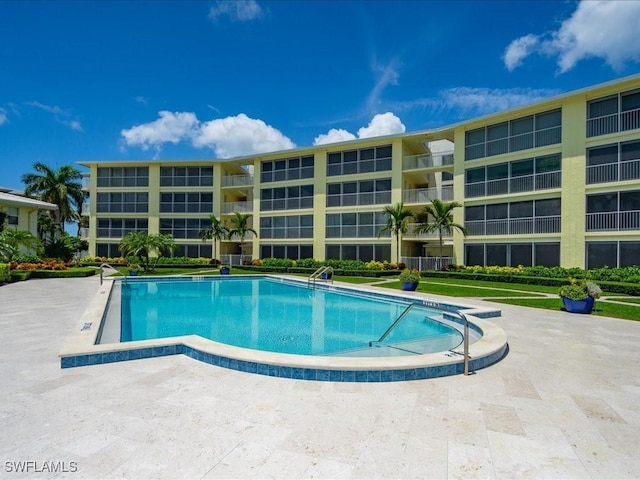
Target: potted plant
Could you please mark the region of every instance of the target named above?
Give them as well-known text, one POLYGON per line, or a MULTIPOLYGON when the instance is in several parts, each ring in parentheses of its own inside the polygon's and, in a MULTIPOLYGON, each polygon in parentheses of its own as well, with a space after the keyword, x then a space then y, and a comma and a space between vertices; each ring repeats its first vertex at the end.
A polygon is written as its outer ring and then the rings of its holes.
POLYGON ((137 276, 140 269, 140 265, 136 263, 130 263, 127 268, 130 276, 137 276))
POLYGON ((407 291, 415 291, 418 285, 420 277, 420 272, 416 269, 404 269, 399 276, 399 280, 402 286, 402 290, 407 291))
POLYGON ((589 281, 570 278, 569 284, 561 287, 558 293, 562 300, 566 311, 573 313, 583 313, 587 314, 591 313, 596 299, 600 297, 602 291, 598 285, 589 281))
POLYGON ((229 275, 230 273, 230 267, 226 265, 222 265, 220 268, 220 274, 223 275, 229 275))

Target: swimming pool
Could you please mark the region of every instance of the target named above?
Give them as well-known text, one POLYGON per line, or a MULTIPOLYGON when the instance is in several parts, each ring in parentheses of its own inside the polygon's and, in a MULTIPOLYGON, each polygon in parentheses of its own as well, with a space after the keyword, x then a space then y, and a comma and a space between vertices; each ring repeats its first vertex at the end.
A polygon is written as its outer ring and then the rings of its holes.
POLYGON ((421 305, 416 305, 405 299, 381 298, 337 290, 309 288, 305 285, 268 278, 234 277, 228 278, 208 277, 197 282, 180 280, 136 280, 122 284, 120 297, 121 323, 120 341, 124 342, 195 334, 214 341, 245 348, 298 355, 347 355, 351 352, 363 356, 378 356, 380 347, 394 348, 397 355, 421 354, 453 349, 461 344, 463 337, 459 330, 445 323, 441 311, 421 305), (393 323, 402 316, 401 321, 393 323))
MULTIPOLYGON (((463 373, 463 345, 430 353, 421 353, 420 348, 425 342, 422 336, 408 335, 412 330, 412 319, 404 325, 405 319, 382 341, 375 341, 378 331, 366 330, 363 335, 370 343, 365 346, 318 354, 298 354, 259 350, 208 339, 198 334, 187 334, 175 336, 160 336, 152 321, 144 328, 157 331, 143 340, 134 340, 135 326, 121 326, 122 288, 128 286, 153 292, 161 283, 178 281, 193 286, 202 284, 210 288, 224 288, 215 285, 228 285, 231 289, 233 312, 240 310, 242 304, 235 295, 238 289, 235 277, 210 277, 184 276, 180 278, 172 277, 156 277, 156 287, 142 286, 145 279, 107 279, 100 286, 89 306, 74 328, 59 355, 61 368, 70 368, 175 355, 183 355, 207 364, 245 372, 284 378, 340 382, 378 382, 416 380, 463 373), (121 334, 126 336, 129 329, 131 337, 129 341, 121 341, 121 334)), ((505 331, 486 318, 499 317, 501 313, 499 309, 462 303, 450 304, 446 300, 430 298, 422 292, 407 292, 367 285, 353 285, 338 282, 332 285, 319 283, 314 289, 331 293, 341 293, 351 297, 367 296, 385 304, 393 304, 395 309, 409 304, 411 311, 427 312, 429 308, 438 310, 442 316, 437 320, 461 332, 461 318, 457 311, 464 311, 469 321, 469 371, 479 370, 500 361, 507 353, 508 347, 505 331)), ((243 278, 268 278, 272 282, 296 285, 308 295, 314 295, 305 278, 268 275, 248 275, 243 278)), ((251 321, 242 330, 250 335, 262 336, 252 309, 251 321)), ((178 297, 168 302, 182 303, 182 310, 191 309, 191 300, 178 297)), ((312 345, 323 337, 311 334, 312 345)), ((389 319, 395 315, 395 310, 385 312, 389 319)), ((158 313, 166 308, 156 306, 154 310, 158 313)), ((348 314, 345 321, 354 321, 348 314)), ((287 302, 291 295, 283 295, 287 302)), ((325 315, 322 323, 328 323, 325 315)), ((175 333, 166 330, 166 335, 175 333)))

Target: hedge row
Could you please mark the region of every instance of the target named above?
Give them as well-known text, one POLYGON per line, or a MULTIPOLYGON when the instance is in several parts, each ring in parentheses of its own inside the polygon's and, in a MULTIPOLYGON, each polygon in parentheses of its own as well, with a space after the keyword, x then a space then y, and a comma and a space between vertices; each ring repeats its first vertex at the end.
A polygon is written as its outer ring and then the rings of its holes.
MULTIPOLYGON (((280 273, 301 274, 310 275, 318 269, 313 268, 293 267, 279 266, 281 267, 268 266, 242 265, 244 266, 232 267, 245 271, 271 273, 280 273)), ((396 276, 400 274, 400 270, 370 270, 366 269, 354 270, 334 269, 333 274, 337 276, 351 276, 372 277, 374 278, 390 276, 396 276)))
POLYGON ((31 270, 31 278, 67 278, 88 277, 96 274, 98 271, 97 269, 90 267, 79 267, 77 268, 72 268, 65 270, 31 270))
MULTIPOLYGON (((509 283, 520 283, 527 284, 559 287, 567 284, 567 278, 559 278, 537 277, 521 275, 476 273, 457 272, 447 271, 421 271, 422 277, 445 278, 453 278, 475 280, 500 282, 509 283)), ((604 290, 610 293, 617 293, 635 296, 640 296, 640 284, 636 283, 632 283, 605 281, 598 281, 598 285, 604 290)))

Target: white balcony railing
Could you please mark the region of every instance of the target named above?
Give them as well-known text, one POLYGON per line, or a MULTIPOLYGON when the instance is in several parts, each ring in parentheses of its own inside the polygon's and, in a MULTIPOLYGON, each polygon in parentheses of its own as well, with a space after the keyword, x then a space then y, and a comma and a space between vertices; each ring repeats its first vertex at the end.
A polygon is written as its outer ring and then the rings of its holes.
POLYGON ((616 163, 612 163, 599 165, 587 166, 587 184, 591 184, 640 179, 640 159, 638 159, 616 163))
POLYGON ((90 188, 90 177, 87 175, 83 175, 82 178, 82 190, 88 191, 90 188))
POLYGON ((234 255, 220 255, 220 259, 223 264, 231 266, 238 266, 243 265, 243 261, 252 261, 252 255, 246 255, 248 254, 242 255, 236 254, 234 255))
POLYGON ((405 264, 408 269, 417 269, 421 271, 430 270, 439 270, 444 267, 454 263, 453 257, 401 257, 401 262, 405 264))
POLYGON ((560 215, 509 219, 469 221, 464 223, 470 236, 498 235, 521 235, 538 234, 559 233, 561 226, 561 219, 560 215))
POLYGON ((245 174, 241 175, 227 175, 222 178, 222 187, 235 187, 252 186, 254 178, 253 175, 248 175, 245 174))
POLYGON ((615 231, 640 230, 640 210, 636 210, 634 211, 613 212, 595 213, 587 213, 586 218, 586 231, 615 231))
POLYGON ((441 187, 435 187, 415 189, 407 190, 403 192, 403 202, 409 204, 422 204, 431 202, 434 199, 438 199, 444 201, 453 201, 453 186, 443 186, 441 187))
POLYGON ((513 177, 465 184, 465 195, 467 198, 515 193, 554 188, 560 188, 561 184, 561 171, 552 171, 543 173, 513 177))
POLYGON ((448 151, 446 152, 440 152, 429 154, 424 154, 408 156, 403 157, 403 170, 421 169, 454 165, 454 156, 453 151, 448 151))
MULTIPOLYGON (((440 234, 437 231, 428 233, 424 233, 418 234, 415 230, 420 224, 416 223, 408 224, 408 228, 407 232, 403 236, 404 239, 425 239, 423 240, 438 239, 440 234)), ((447 240, 447 241, 452 239, 452 235, 451 231, 443 231, 443 240, 447 240)))
POLYGON ((599 117, 591 118, 587 120, 587 137, 597 136, 640 128, 640 108, 599 117))
POLYGON ((79 231, 79 235, 81 239, 88 239, 89 237, 89 229, 87 228, 80 228, 79 231))
POLYGON ((384 191, 380 192, 361 193, 349 194, 326 195, 326 207, 332 207, 351 206, 366 205, 387 204, 391 202, 391 191, 384 191))
POLYGON ((253 213, 253 201, 241 201, 239 202, 223 202, 222 207, 222 214, 236 213, 234 212, 241 213, 253 213))
POLYGON ((90 203, 88 202, 84 202, 82 205, 81 210, 81 214, 82 216, 86 216, 90 215, 90 203))

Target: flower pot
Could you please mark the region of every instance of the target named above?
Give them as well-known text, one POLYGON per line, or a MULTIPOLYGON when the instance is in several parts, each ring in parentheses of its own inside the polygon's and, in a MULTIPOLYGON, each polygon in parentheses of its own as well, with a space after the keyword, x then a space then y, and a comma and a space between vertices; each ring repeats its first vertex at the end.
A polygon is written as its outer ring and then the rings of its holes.
POLYGON ((332 273, 324 272, 321 275, 321 279, 324 280, 328 280, 332 278, 332 273))
POLYGON ((131 270, 133 271, 129 271, 129 275, 132 276, 138 276, 138 271, 136 270, 131 270))
POLYGON ((414 291, 417 289, 418 283, 419 282, 402 282, 402 290, 407 291, 414 291))
POLYGON ((566 311, 572 313, 591 314, 595 301, 593 297, 589 296, 583 299, 576 300, 566 297, 561 297, 566 311))
POLYGON ((220 270, 220 274, 223 275, 229 275, 230 273, 230 268, 228 267, 221 267, 220 270))

